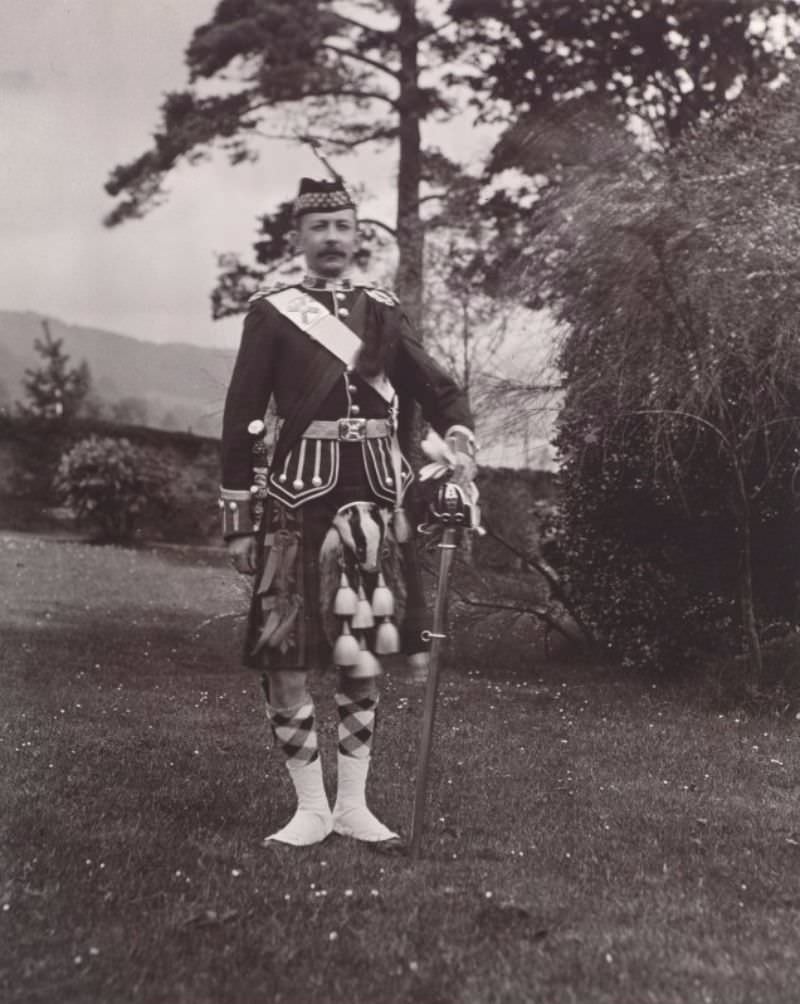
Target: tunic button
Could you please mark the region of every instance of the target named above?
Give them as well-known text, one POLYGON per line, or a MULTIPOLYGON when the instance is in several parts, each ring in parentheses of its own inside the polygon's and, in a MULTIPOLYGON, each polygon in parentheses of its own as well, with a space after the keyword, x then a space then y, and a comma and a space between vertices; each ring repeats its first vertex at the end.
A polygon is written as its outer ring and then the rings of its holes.
POLYGON ((355 384, 349 383, 347 389, 348 391, 351 395, 357 393, 358 388, 355 384))
POLYGON ((336 295, 338 300, 341 302, 346 300, 347 296, 347 294, 346 293, 342 291, 338 291, 336 295))
POLYGON ((350 412, 354 415, 358 415, 360 412, 360 407, 356 404, 352 404, 350 408, 350 412))
POLYGON ((338 312, 340 317, 344 317, 348 316, 349 312, 347 308, 343 307, 341 307, 338 312))

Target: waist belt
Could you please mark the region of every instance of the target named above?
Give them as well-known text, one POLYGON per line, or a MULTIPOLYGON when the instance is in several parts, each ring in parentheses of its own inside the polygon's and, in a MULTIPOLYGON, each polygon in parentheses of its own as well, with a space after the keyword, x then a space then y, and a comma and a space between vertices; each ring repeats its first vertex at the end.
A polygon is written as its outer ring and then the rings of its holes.
POLYGON ((314 421, 304 430, 303 437, 311 439, 336 440, 347 442, 357 442, 369 439, 387 438, 392 435, 392 423, 386 419, 345 418, 336 420, 320 420, 314 421))

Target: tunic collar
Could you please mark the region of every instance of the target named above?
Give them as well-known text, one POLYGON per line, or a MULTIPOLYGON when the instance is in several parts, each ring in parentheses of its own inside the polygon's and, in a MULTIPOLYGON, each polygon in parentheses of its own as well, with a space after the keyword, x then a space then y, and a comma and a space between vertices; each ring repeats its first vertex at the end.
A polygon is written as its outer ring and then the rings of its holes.
POLYGON ((323 277, 308 273, 302 279, 301 284, 305 289, 320 291, 352 291, 354 287, 351 280, 343 277, 331 278, 323 277))

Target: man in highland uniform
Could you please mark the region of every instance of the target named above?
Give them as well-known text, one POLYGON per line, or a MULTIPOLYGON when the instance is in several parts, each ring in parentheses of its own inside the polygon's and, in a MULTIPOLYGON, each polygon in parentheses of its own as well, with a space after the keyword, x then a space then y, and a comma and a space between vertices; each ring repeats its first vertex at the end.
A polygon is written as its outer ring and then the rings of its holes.
POLYGON ((395 624, 403 615, 402 644, 407 654, 423 652, 424 606, 402 501, 414 476, 400 446, 408 436, 411 399, 420 403, 425 419, 454 445, 457 477, 469 481, 475 472, 472 421, 463 393, 422 348, 393 294, 370 286, 355 285, 347 276, 359 243, 355 205, 341 182, 303 179, 294 208, 296 245, 304 254, 308 272, 300 283, 260 292, 252 298, 226 400, 223 425, 221 506, 224 533, 232 563, 240 573, 255 576, 244 663, 262 671, 268 719, 297 794, 297 809, 290 821, 267 840, 301 847, 320 842, 332 831, 387 848, 399 845, 399 837, 369 812, 365 797, 378 701, 379 654, 398 651, 401 636, 395 624), (308 688, 308 670, 325 663, 337 666, 338 772, 336 801, 331 811, 323 783, 313 701, 308 688), (281 425, 268 471, 261 471, 261 490, 254 489, 253 447, 268 405, 273 397, 281 425))

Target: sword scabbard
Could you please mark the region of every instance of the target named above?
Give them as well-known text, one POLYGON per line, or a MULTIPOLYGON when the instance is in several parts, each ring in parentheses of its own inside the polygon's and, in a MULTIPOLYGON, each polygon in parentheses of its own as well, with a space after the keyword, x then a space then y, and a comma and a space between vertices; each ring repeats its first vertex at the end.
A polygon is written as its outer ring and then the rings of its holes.
POLYGON ((460 530, 448 525, 442 532, 442 538, 438 546, 440 550, 440 561, 432 629, 428 634, 431 643, 423 711, 422 727, 418 759, 409 851, 412 859, 419 859, 430 764, 430 756, 433 738, 442 644, 446 638, 446 604, 449 573, 460 530))

